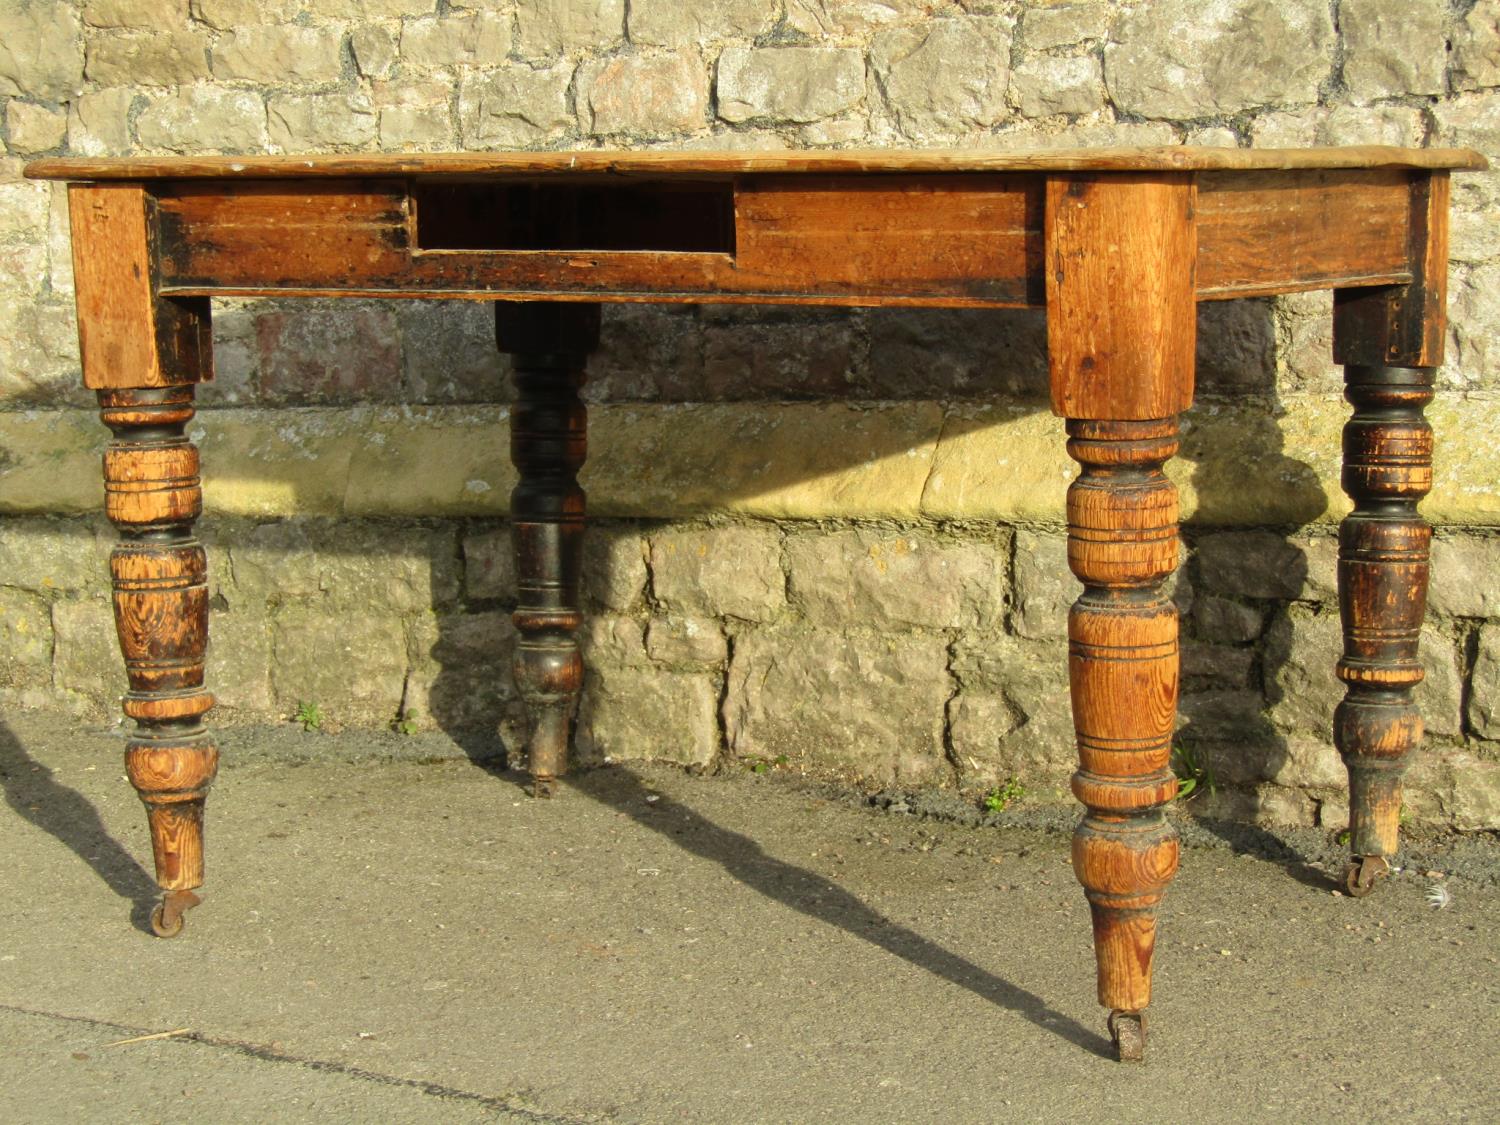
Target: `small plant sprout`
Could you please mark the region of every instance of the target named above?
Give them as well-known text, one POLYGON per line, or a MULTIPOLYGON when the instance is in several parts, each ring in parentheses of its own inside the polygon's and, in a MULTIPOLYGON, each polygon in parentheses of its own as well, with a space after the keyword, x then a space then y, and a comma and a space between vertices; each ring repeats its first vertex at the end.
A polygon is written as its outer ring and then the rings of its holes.
POLYGON ((397 732, 409 736, 416 734, 418 729, 415 719, 419 713, 415 710, 404 710, 393 723, 393 729, 397 732))
POLYGON ((1011 776, 1006 778, 1004 783, 991 789, 985 796, 982 802, 984 809, 990 812, 1000 812, 1007 808, 1011 803, 1024 797, 1027 791, 1018 777, 1011 776))
POLYGON ((1178 779, 1178 790, 1176 799, 1185 801, 1202 790, 1212 794, 1216 792, 1216 780, 1211 770, 1199 757, 1197 749, 1189 742, 1179 742, 1173 748, 1172 765, 1178 779))
POLYGON ((300 724, 305 732, 313 732, 321 729, 324 719, 320 706, 316 702, 308 701, 299 701, 291 721, 300 724))
POLYGON ((1425 896, 1428 906, 1435 910, 1445 909, 1451 905, 1452 895, 1447 885, 1440 882, 1429 884, 1425 896))

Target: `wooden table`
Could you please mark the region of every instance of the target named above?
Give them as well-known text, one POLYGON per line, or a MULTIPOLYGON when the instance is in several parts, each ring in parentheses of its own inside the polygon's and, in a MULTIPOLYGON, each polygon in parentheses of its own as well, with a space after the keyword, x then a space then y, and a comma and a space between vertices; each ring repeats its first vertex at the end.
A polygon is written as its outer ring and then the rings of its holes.
POLYGON ((107 514, 121 533, 111 559, 116 619, 131 688, 122 705, 137 726, 125 754, 127 773, 146 804, 162 901, 152 919, 159 935, 175 935, 202 882, 202 810, 218 754, 202 722, 213 703, 203 678, 209 595, 204 551, 192 534, 201 506, 198 451, 185 435, 198 382, 211 378, 210 298, 235 296, 422 297, 496 301, 498 347, 513 354, 518 398, 511 420, 512 455, 521 479, 511 498, 518 580, 516 681, 533 715, 528 761, 537 795, 550 795, 565 763, 583 669, 577 642, 586 422, 578 391, 604 302, 634 301, 1047 308, 1052 401, 1081 472, 1068 492, 1069 564, 1084 588, 1070 614, 1068 659, 1080 766, 1072 790, 1087 808, 1073 840, 1073 865, 1092 907, 1099 991, 1120 1058, 1142 1057, 1158 903, 1178 865, 1177 835, 1162 813, 1178 788, 1170 763, 1179 678, 1177 614, 1163 586, 1178 562, 1177 496, 1162 467, 1178 448, 1178 415, 1193 401, 1195 302, 1317 289, 1335 290, 1334 350, 1355 412, 1344 433, 1344 487, 1355 503, 1340 532, 1339 587, 1345 642, 1337 673, 1348 686, 1333 727, 1351 784, 1350 894, 1367 894, 1397 848, 1401 774, 1423 731, 1413 698, 1431 531, 1415 510, 1430 486, 1432 434, 1422 417, 1443 347, 1448 171, 1486 166, 1474 152, 1362 148, 1292 151, 1173 148, 1050 152, 560 153, 35 161, 27 176, 68 180, 83 374, 114 437, 104 459, 107 514))

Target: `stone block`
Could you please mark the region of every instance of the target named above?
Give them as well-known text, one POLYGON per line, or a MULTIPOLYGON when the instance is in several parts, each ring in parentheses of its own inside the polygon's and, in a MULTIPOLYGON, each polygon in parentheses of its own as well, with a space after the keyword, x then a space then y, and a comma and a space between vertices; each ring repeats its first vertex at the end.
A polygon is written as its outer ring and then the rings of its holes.
POLYGON ((210 718, 210 723, 242 717, 264 723, 276 713, 276 704, 271 688, 271 629, 264 605, 253 605, 239 611, 211 610, 205 679, 206 687, 215 695, 216 707, 210 718))
POLYGON ((1149 118, 1180 120, 1243 112, 1261 106, 1317 102, 1319 87, 1331 74, 1335 34, 1329 6, 1321 0, 1226 0, 1206 6, 1201 0, 1161 0, 1122 12, 1105 52, 1105 77, 1113 102, 1123 111, 1149 118))
POLYGON ((1342 651, 1342 629, 1336 611, 1310 612, 1300 607, 1291 607, 1273 617, 1263 647, 1263 672, 1270 704, 1269 714, 1278 729, 1322 735, 1331 731, 1335 707, 1344 697, 1344 685, 1336 677, 1335 668, 1342 651))
POLYGON ((266 110, 260 94, 252 91, 197 85, 152 99, 141 111, 136 120, 136 135, 143 148, 183 153, 214 152, 243 153, 262 151, 267 145, 266 110))
POLYGON ((1453 826, 1462 831, 1493 831, 1500 822, 1500 762, 1477 758, 1471 755, 1460 754, 1454 756, 1449 765, 1453 781, 1451 804, 1453 826))
POLYGON ((655 401, 699 401, 718 396, 706 386, 703 377, 703 337, 697 307, 643 303, 612 305, 605 313, 600 349, 590 357, 584 395, 588 402, 655 401))
POLYGON ((1500 538, 1459 535, 1441 535, 1434 538, 1432 545, 1428 607, 1430 611, 1445 616, 1475 618, 1500 618, 1500 538))
POLYGON ((134 90, 127 88, 113 88, 84 94, 70 102, 68 108, 68 137, 70 150, 76 155, 93 156, 124 155, 131 146, 129 112, 136 95, 134 90))
POLYGON ((108 556, 115 542, 114 530, 96 516, 92 519, 8 518, 0 522, 0 572, 4 586, 52 598, 59 595, 102 594, 109 590, 108 556))
POLYGON ((1453 81, 1455 88, 1470 90, 1500 85, 1500 0, 1479 0, 1464 16, 1453 38, 1453 81))
POLYGON ((1449 6, 1446 0, 1342 0, 1339 10, 1339 28, 1345 44, 1344 79, 1352 99, 1361 103, 1392 96, 1442 94, 1445 90, 1448 44, 1447 25, 1449 6))
POLYGON ((410 667, 406 678, 403 714, 420 727, 455 732, 486 732, 492 739, 497 728, 518 705, 512 666, 516 636, 509 614, 501 610, 466 614, 423 614, 413 617, 409 642, 410 667))
POLYGON ((189 9, 188 0, 85 0, 82 9, 83 22, 91 27, 153 29, 186 22, 189 9))
POLYGON ((1187 639, 1180 642, 1180 675, 1183 693, 1220 689, 1241 690, 1251 688, 1256 654, 1251 647, 1208 643, 1187 639))
POLYGON ((191 0, 191 12, 196 19, 222 31, 232 31, 243 26, 290 23, 304 9, 306 0, 191 0))
POLYGON ((212 51, 212 69, 214 77, 221 80, 240 80, 277 87, 326 83, 339 80, 342 70, 342 29, 337 27, 308 27, 286 25, 269 27, 242 27, 221 38, 212 51))
POLYGON ((6 111, 6 122, 9 146, 12 151, 29 155, 49 151, 61 145, 67 133, 67 114, 62 110, 22 101, 10 101, 6 111))
MULTIPOLYGON (((403 368, 401 338, 397 310, 388 302, 299 302, 266 305, 254 316, 255 388, 257 401, 267 404, 290 405, 336 402, 362 402, 381 397, 400 398, 403 368)), ((288 108, 291 114, 311 127, 323 99, 302 99, 302 105, 288 108)), ((362 127, 373 133, 375 119, 366 106, 362 127)))
POLYGON ((607 666, 644 668, 651 665, 645 646, 645 624, 637 617, 606 614, 586 615, 578 634, 578 640, 586 668, 607 666))
POLYGON ((731 658, 724 712, 730 751, 738 758, 774 758, 784 755, 799 769, 871 784, 940 783, 946 770, 943 740, 945 705, 955 686, 947 670, 946 639, 934 636, 842 634, 828 631, 772 630, 738 635, 731 658))
POLYGON ((1093 113, 1104 106, 1104 92, 1101 63, 1094 55, 1066 56, 1034 55, 1025 59, 1012 71, 1012 86, 1014 97, 1022 115, 1035 118, 1059 114, 1075 115, 1093 113))
POLYGON ((830 47, 777 47, 755 48, 726 48, 719 56, 716 86, 719 116, 728 122, 804 123, 839 114, 858 106, 865 96, 865 66, 861 51, 830 47))
POLYGON ((67 410, 26 412, 12 410, 0 412, 0 513, 13 514, 43 513, 54 514, 102 511, 103 493, 99 459, 107 442, 107 431, 102 431, 93 412, 67 410))
POLYGON ((1277 329, 1272 302, 1266 300, 1205 301, 1198 305, 1195 368, 1195 381, 1198 394, 1272 392, 1276 375, 1277 329))
POLYGON ((1500 624, 1491 623, 1483 626, 1479 631, 1477 652, 1471 676, 1471 690, 1467 711, 1468 722, 1472 730, 1482 738, 1500 740, 1500 624))
POLYGON ((792 601, 811 623, 832 626, 861 625, 891 628, 989 628, 998 624, 1004 605, 1010 544, 1004 535, 991 542, 944 541, 922 532, 893 533, 872 528, 791 536, 785 546, 792 601))
POLYGON ((321 605, 284 604, 272 615, 272 687, 277 706, 288 716, 302 703, 316 703, 330 720, 340 723, 383 724, 392 721, 402 708, 408 663, 406 633, 401 619, 389 614, 354 613, 321 605))
POLYGON ((90 36, 85 74, 89 81, 100 85, 157 86, 178 86, 208 78, 208 36, 200 31, 184 27, 165 31, 133 32, 90 36))
MULTIPOLYGON (((451 68, 459 66, 493 67, 502 64, 513 46, 510 15, 487 10, 407 21, 402 27, 400 41, 400 58, 404 64, 419 68, 451 68)), ((370 50, 373 62, 379 55, 379 47, 370 50)))
POLYGON ((1005 92, 1010 79, 1010 55, 1014 22, 1008 17, 970 16, 930 20, 913 27, 881 32, 872 43, 870 58, 873 74, 902 133, 913 140, 932 134, 957 134, 990 127, 1009 115, 1005 92))
POLYGON ((388 78, 396 65, 398 53, 397 38, 390 29, 376 23, 355 28, 350 32, 350 46, 354 56, 356 66, 361 76, 376 80, 388 78))
POLYGON ((650 536, 650 563, 653 597, 670 610, 689 615, 736 618, 746 621, 765 622, 779 615, 786 604, 786 579, 782 569, 780 536, 774 528, 755 526, 668 530, 650 536))
MULTIPOLYGON (((494 310, 488 302, 454 301, 389 301, 381 303, 395 309, 403 364, 404 400, 409 402, 442 403, 452 402, 487 403, 511 401, 511 390, 505 375, 507 364, 495 346, 494 310)), ((437 108, 446 116, 447 104, 437 108)))
POLYGON ((0 586, 0 683, 8 687, 45 686, 51 683, 53 642, 51 610, 47 602, 35 594, 0 586))
POLYGON ((268 133, 271 143, 288 152, 318 151, 332 148, 366 146, 375 140, 379 119, 367 94, 332 94, 272 96, 268 105, 268 133))
POLYGON ((1269 779, 1281 786, 1297 789, 1332 790, 1345 790, 1347 786, 1347 772, 1337 750, 1326 738, 1288 738, 1283 745, 1284 762, 1274 777, 1269 779))
POLYGON ((519 0, 516 16, 517 28, 516 44, 523 55, 532 58, 546 58, 562 53, 608 50, 624 38, 626 0, 519 0))
POLYGON ((1075 767, 1076 758, 1065 649, 1050 641, 1040 643, 1006 636, 965 635, 957 642, 953 671, 963 686, 947 707, 950 742, 963 785, 988 785, 1015 775, 1027 784, 1062 784, 1075 767))
POLYGON ((579 89, 586 89, 591 131, 597 135, 623 134, 650 137, 698 131, 707 126, 708 96, 708 75, 701 61, 693 55, 677 54, 673 55, 617 57, 588 68, 580 76, 579 89))
POLYGON ((511 530, 509 524, 498 527, 469 528, 463 535, 462 550, 464 568, 464 596, 468 599, 514 601, 516 596, 516 579, 511 530))
POLYGON ((686 765, 707 766, 717 757, 721 746, 717 715, 718 692, 715 677, 709 675, 603 666, 589 670, 580 706, 575 741, 578 757, 585 761, 668 761, 686 765))
POLYGON ((57 691, 97 710, 115 711, 127 685, 123 662, 119 651, 111 601, 104 594, 78 599, 60 600, 52 604, 52 684, 57 691))
POLYGON ((1298 546, 1277 533, 1259 530, 1214 533, 1199 537, 1196 546, 1196 562, 1199 585, 1205 593, 1262 599, 1294 599, 1300 596, 1306 584, 1307 560, 1298 546))
POLYGON ((450 608, 457 600, 459 581, 453 532, 443 527, 399 526, 355 520, 331 522, 311 519, 292 519, 248 526, 228 526, 221 537, 213 527, 204 527, 204 538, 230 559, 234 585, 217 592, 236 608, 307 601, 347 611, 362 607, 377 615, 393 617, 416 611, 450 608))
POLYGON ((1419 640, 1419 659, 1424 671, 1424 678, 1414 690, 1414 699, 1423 717, 1426 734, 1439 737, 1456 738, 1462 735, 1463 681, 1459 652, 1452 638, 1435 628, 1423 627, 1419 640))
POLYGON ((1040 310, 882 309, 869 315, 869 354, 867 364, 851 373, 857 387, 869 397, 881 399, 934 399, 946 401, 999 394, 1042 402, 1049 396, 1045 317, 1040 310))
POLYGON ((630 612, 638 608, 644 595, 648 579, 645 542, 630 525, 614 525, 593 523, 584 539, 581 582, 585 604, 616 612, 630 612))
POLYGON ((543 70, 515 67, 481 75, 465 75, 460 85, 459 98, 460 125, 465 146, 496 148, 533 145, 559 137, 576 123, 568 104, 568 91, 574 68, 565 63, 543 70))
POLYGON ((1176 743, 1202 751, 1216 780, 1231 784, 1239 784, 1273 777, 1282 764, 1284 739, 1274 728, 1266 712, 1264 699, 1259 692, 1240 687, 1184 691, 1180 697, 1176 743))
MULTIPOLYGON (((786 0, 786 26, 791 30, 813 37, 845 38, 862 37, 875 30, 896 24, 918 22, 931 18, 934 7, 932 0, 786 0)), ((671 0, 654 0, 663 4, 671 0)))
MULTIPOLYGON (((417 106, 396 106, 380 109, 379 114, 379 141, 381 149, 390 151, 441 150, 452 146, 453 124, 450 108, 446 104, 417 106)), ((408 348, 407 353, 410 358, 413 349, 408 348)))
POLYGON ((690 617, 655 617, 649 622, 645 637, 645 646, 648 656, 657 663, 670 666, 712 666, 721 664, 728 658, 728 643, 717 622, 711 619, 690 617))
POLYGON ((723 39, 754 39, 770 31, 777 21, 777 7, 762 0, 632 0, 628 8, 628 31, 631 42, 640 45, 676 47, 695 47, 707 42, 723 39))
POLYGON ((1035 639, 1067 637, 1068 611, 1081 592, 1081 586, 1069 568, 1066 534, 1039 535, 1031 531, 1017 530, 1013 562, 1015 588, 1010 624, 1013 631, 1021 636, 1035 639))
POLYGON ((730 307, 706 309, 702 315, 703 347, 699 397, 713 400, 751 398, 803 399, 833 397, 847 386, 855 361, 855 323, 850 313, 844 310, 802 310, 779 312, 768 318, 730 307))
POLYGON ((1111 5, 1103 0, 1089 0, 1081 3, 1059 3, 1027 8, 1022 15, 1021 31, 1026 49, 1034 51, 1043 51, 1106 38, 1111 20, 1111 5))
POLYGON ((1265 615, 1263 607, 1250 605, 1224 597, 1207 595, 1196 598, 1193 613, 1193 631, 1200 638, 1218 644, 1243 644, 1259 637, 1264 627, 1265 615))
POLYGON ((48 101, 65 101, 79 92, 84 76, 84 48, 78 16, 72 4, 54 2, 25 4, 7 3, 0 7, 0 96, 29 96, 48 101))

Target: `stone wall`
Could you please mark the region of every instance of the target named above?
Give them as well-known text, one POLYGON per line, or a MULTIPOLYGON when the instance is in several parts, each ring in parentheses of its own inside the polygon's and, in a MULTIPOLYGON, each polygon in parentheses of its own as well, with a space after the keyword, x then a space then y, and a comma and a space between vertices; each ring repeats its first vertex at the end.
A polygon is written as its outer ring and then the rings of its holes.
MULTIPOLYGON (((122 686, 109 617, 96 459, 104 437, 79 386, 63 193, 18 178, 23 160, 46 153, 452 150, 510 147, 677 147, 1454 144, 1500 155, 1500 0, 1181 0, 1000 3, 880 0, 0 0, 0 704, 110 715, 122 686)), ((717 764, 768 762, 875 784, 989 786, 1014 775, 1035 795, 1060 797, 1072 755, 1061 638, 1074 584, 1063 563, 1062 500, 1073 471, 1045 402, 1044 326, 1034 313, 618 307, 606 311, 604 350, 591 370, 590 506, 602 517, 589 549, 590 675, 579 730, 584 755, 717 764)), ((213 675, 224 722, 284 717, 304 700, 345 726, 412 723, 516 738, 505 526, 507 377, 484 306, 403 302, 226 302, 214 308, 218 380, 200 394, 214 578, 213 675)), ((1185 636, 1181 747, 1218 787, 1208 801, 1231 815, 1334 826, 1343 817, 1341 768, 1328 741, 1338 640, 1332 533, 1347 505, 1338 488, 1339 374, 1329 361, 1328 295, 1204 305, 1200 319, 1200 394, 1173 472, 1184 494, 1190 552, 1177 585, 1185 636)), ((1435 407, 1439 485, 1423 509, 1439 529, 1422 695, 1430 736, 1410 779, 1411 816, 1469 827, 1500 827, 1500 363, 1490 355, 1500 318, 1500 173, 1456 181, 1449 354, 1435 407)))

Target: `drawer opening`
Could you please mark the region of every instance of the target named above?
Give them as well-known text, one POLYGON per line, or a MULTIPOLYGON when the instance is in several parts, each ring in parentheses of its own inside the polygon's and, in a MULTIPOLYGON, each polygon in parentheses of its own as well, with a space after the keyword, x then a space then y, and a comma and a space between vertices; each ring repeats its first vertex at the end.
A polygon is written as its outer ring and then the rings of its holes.
POLYGON ((625 251, 733 254, 735 250, 734 191, 732 182, 651 181, 616 183, 512 181, 501 183, 430 182, 413 184, 415 250, 422 251, 625 251))

